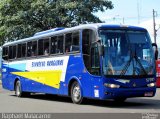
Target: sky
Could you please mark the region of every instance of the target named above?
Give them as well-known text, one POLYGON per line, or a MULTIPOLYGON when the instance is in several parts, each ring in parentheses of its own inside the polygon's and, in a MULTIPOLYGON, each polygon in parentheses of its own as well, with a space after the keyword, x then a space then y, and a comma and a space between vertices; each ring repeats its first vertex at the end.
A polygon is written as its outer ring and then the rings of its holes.
POLYGON ((101 20, 107 22, 105 23, 118 24, 122 24, 133 25, 140 26, 146 28, 149 32, 151 36, 153 42, 154 42, 153 37, 153 8, 156 12, 155 18, 156 22, 156 29, 158 30, 157 33, 157 41, 159 48, 160 46, 160 10, 160 0, 109 0, 113 2, 114 8, 111 10, 107 10, 104 12, 103 13, 101 12, 96 13, 96 14, 101 20))

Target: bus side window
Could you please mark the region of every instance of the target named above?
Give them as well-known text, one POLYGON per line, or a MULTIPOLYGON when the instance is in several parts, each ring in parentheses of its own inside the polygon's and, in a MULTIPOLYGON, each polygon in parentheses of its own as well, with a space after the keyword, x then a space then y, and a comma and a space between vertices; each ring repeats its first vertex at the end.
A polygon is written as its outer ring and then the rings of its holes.
POLYGON ((72 35, 72 44, 70 50, 74 52, 75 51, 79 51, 79 32, 74 32, 72 35))
POLYGON ((72 43, 72 33, 69 33, 65 35, 65 51, 66 53, 70 52, 70 48, 72 43))
POLYGON ((13 46, 9 46, 9 59, 12 59, 12 53, 13 55, 12 51, 13 53, 12 47, 13 46))
POLYGON ((21 46, 23 45, 19 44, 18 45, 17 54, 17 58, 21 58, 21 54, 22 56, 21 51, 21 46))
POLYGON ((3 47, 3 52, 2 56, 3 60, 8 60, 8 47, 3 47))
POLYGON ((57 37, 55 36, 53 37, 51 37, 51 46, 50 51, 51 49, 50 53, 52 54, 55 54, 56 53, 57 41, 57 37))
POLYGON ((9 46, 9 59, 16 59, 16 45, 12 46, 9 46))
POLYGON ((69 33, 65 35, 65 50, 66 54, 68 52, 75 52, 80 50, 79 45, 79 40, 80 42, 79 37, 79 31, 77 32, 69 33))
POLYGON ((91 70, 91 41, 95 39, 95 32, 93 30, 89 29, 84 29, 82 32, 82 47, 83 59, 86 69, 91 73, 92 73, 91 70))
POLYGON ((38 40, 38 55, 49 55, 49 38, 45 38, 47 39, 42 39, 38 40))
POLYGON ((13 49, 12 59, 16 59, 17 57, 17 53, 16 49, 17 51, 17 46, 15 45, 14 44, 13 49))
POLYGON ((64 38, 63 35, 57 37, 59 38, 56 40, 58 40, 57 45, 56 53, 63 53, 63 46, 64 42, 63 44, 64 39, 62 38, 64 38))
POLYGON ((33 41, 32 44, 32 56, 37 56, 37 41, 33 41))
POLYGON ((43 47, 43 54, 45 55, 49 55, 49 38, 45 39, 44 38, 43 47))
POLYGON ((43 39, 39 39, 41 40, 38 40, 38 55, 43 55, 43 39))
POLYGON ((26 43, 24 44, 22 44, 21 47, 21 57, 26 57, 26 43))
POLYGON ((84 29, 82 32, 82 49, 84 62, 85 66, 90 73, 94 75, 100 75, 100 63, 99 56, 98 45, 96 44, 91 45, 91 42, 94 42, 96 37, 95 32, 93 30, 89 29, 84 29))
POLYGON ((99 58, 98 45, 97 44, 91 48, 91 73, 95 75, 100 75, 100 65, 99 58))
POLYGON ((30 57, 32 53, 32 42, 28 42, 27 45, 27 57, 30 57))

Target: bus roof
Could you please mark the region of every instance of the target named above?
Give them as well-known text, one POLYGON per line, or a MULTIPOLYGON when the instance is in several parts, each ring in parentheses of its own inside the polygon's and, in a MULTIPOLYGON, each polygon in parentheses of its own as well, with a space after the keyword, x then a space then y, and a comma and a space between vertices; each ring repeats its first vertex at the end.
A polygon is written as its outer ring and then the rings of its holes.
POLYGON ((26 42, 34 40, 41 39, 47 37, 48 37, 59 34, 73 31, 83 29, 96 29, 100 28, 101 30, 101 28, 112 29, 126 29, 139 30, 148 31, 144 28, 136 26, 122 25, 114 25, 103 23, 95 23, 93 24, 84 24, 77 26, 69 28, 65 28, 59 27, 61 28, 56 28, 40 32, 36 33, 34 36, 27 38, 22 39, 15 41, 9 42, 4 44, 3 46, 7 46, 17 44, 24 42, 26 42))

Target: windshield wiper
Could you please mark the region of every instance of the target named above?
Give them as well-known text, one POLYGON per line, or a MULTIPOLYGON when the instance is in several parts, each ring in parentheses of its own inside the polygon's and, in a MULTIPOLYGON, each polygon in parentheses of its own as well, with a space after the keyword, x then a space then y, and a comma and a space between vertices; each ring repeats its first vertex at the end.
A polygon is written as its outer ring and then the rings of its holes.
POLYGON ((147 73, 143 66, 141 62, 138 58, 137 53, 136 55, 136 50, 135 53, 134 57, 136 61, 139 65, 141 70, 143 71, 144 75, 147 75, 147 73))
MULTIPOLYGON (((134 65, 134 61, 132 60, 136 59, 135 60, 139 65, 141 70, 143 71, 144 75, 147 75, 147 73, 144 68, 141 62, 138 58, 135 51, 134 55, 132 55, 132 51, 130 50, 131 51, 130 58, 130 59, 126 64, 122 70, 120 74, 120 76, 126 75, 125 74, 127 70, 130 65, 131 61, 133 61, 133 75, 135 75, 136 70, 134 65)), ((138 71, 137 72, 138 74, 138 71)))
MULTIPOLYGON (((124 75, 125 74, 127 70, 130 65, 131 62, 133 58, 130 53, 130 57, 129 61, 127 61, 126 65, 125 65, 120 74, 120 76, 124 75)), ((130 51, 131 51, 131 50, 130 49, 130 51)))

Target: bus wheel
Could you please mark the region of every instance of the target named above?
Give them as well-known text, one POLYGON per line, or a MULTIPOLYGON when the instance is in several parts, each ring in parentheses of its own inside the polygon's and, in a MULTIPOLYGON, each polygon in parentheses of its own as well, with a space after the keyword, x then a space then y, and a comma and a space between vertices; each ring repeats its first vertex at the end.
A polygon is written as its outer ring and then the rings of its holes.
POLYGON ((117 103, 121 103, 126 102, 124 101, 128 98, 117 98, 113 100, 117 103))
POLYGON ((17 97, 22 97, 23 92, 22 92, 21 88, 21 84, 19 80, 16 82, 15 89, 15 93, 17 97))
POLYGON ((82 103, 83 98, 82 95, 80 86, 78 82, 76 81, 74 82, 73 83, 71 87, 71 96, 73 103, 78 104, 82 103))

